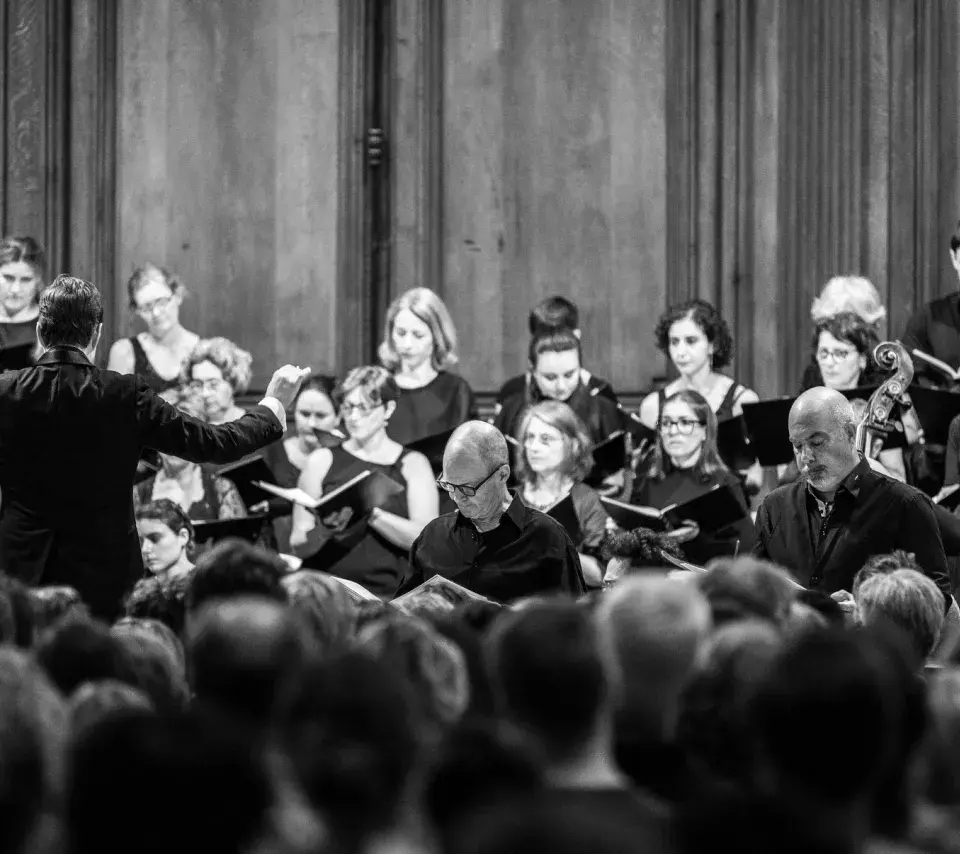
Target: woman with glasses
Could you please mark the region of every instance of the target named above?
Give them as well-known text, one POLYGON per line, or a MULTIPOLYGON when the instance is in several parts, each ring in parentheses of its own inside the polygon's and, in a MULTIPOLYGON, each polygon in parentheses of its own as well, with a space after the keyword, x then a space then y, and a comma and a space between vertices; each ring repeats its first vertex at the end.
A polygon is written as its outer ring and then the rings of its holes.
MULTIPOLYGON (((741 416, 743 404, 759 402, 759 395, 719 371, 732 362, 733 340, 727 325, 717 310, 709 302, 695 299, 669 309, 659 319, 655 332, 658 348, 669 357, 679 374, 678 378, 659 391, 647 395, 641 403, 639 416, 643 424, 652 430, 656 430, 666 398, 680 391, 695 391, 707 401, 718 423, 741 416)), ((757 463, 740 472, 750 492, 758 490, 763 480, 762 466, 757 463)), ((735 459, 727 459, 726 464, 733 467, 736 463, 735 459)))
MULTIPOLYGON (((43 249, 33 238, 8 236, 0 240, 0 348, 25 348, 24 356, 9 364, 11 368, 23 367, 36 361, 39 349, 37 344, 36 327, 39 311, 39 295, 44 286, 46 271, 46 262, 43 249)), ((3 353, 0 353, 0 370, 4 367, 3 353)))
MULTIPOLYGON (((583 382, 580 339, 570 330, 557 330, 535 338, 530 344, 529 359, 532 381, 524 391, 516 393, 505 400, 493 423, 506 436, 517 436, 526 407, 550 400, 566 404, 584 425, 591 446, 601 443, 617 431, 624 429, 624 420, 616 404, 583 382)), ((604 473, 590 472, 586 478, 588 483, 599 484, 604 473)))
MULTIPOLYGON (((806 380, 801 391, 820 385, 840 391, 847 391, 862 387, 871 388, 880 384, 887 375, 874 363, 873 352, 879 342, 875 324, 868 322, 859 314, 850 310, 822 318, 816 323, 812 341, 813 355, 817 368, 806 380)), ((876 447, 870 451, 887 475, 901 481, 906 481, 904 454, 901 448, 883 450, 876 447)), ((781 476, 781 482, 789 482, 798 476, 796 464, 791 462, 781 476)))
POLYGON ((582 482, 591 468, 590 439, 583 424, 569 406, 558 401, 548 400, 532 406, 524 412, 516 437, 521 447, 516 464, 521 497, 528 506, 546 512, 569 495, 580 527, 575 541, 587 587, 602 586, 603 569, 599 561, 601 542, 610 523, 609 517, 596 492, 582 482))
POLYGON ((387 429, 400 392, 394 379, 386 368, 369 366, 352 369, 335 390, 334 397, 348 438, 338 447, 318 449, 310 455, 298 485, 315 499, 333 490, 366 471, 381 472, 404 487, 363 519, 317 516, 305 507, 295 505, 290 543, 295 555, 304 559, 303 568, 318 569, 355 582, 385 600, 393 597, 406 572, 409 548, 422 530, 438 514, 438 492, 431 466, 424 455, 408 451, 388 436, 387 429))
POLYGON ((111 348, 107 368, 124 374, 136 373, 157 393, 171 392, 163 397, 175 398, 183 364, 200 339, 198 335, 185 329, 180 323, 179 316, 180 307, 186 292, 179 280, 168 271, 149 263, 134 272, 127 284, 129 307, 145 324, 146 330, 134 336, 118 340, 111 348))
POLYGON ((413 288, 395 299, 388 309, 383 338, 378 351, 381 363, 391 372, 401 391, 388 430, 391 438, 403 445, 451 430, 470 419, 474 406, 473 392, 466 380, 450 370, 457 362, 457 336, 453 322, 442 300, 428 288, 413 288))
POLYGON ((227 339, 217 337, 200 341, 189 354, 182 368, 181 380, 202 405, 204 418, 211 424, 221 424, 236 420, 244 415, 244 410, 235 403, 235 396, 246 392, 252 376, 252 355, 227 339))
POLYGON ((755 536, 740 478, 723 463, 717 448, 717 418, 709 402, 697 391, 683 390, 670 395, 663 404, 658 421, 656 445, 646 471, 637 479, 631 500, 633 504, 661 509, 691 500, 719 485, 730 485, 746 514, 741 522, 711 534, 701 533, 683 545, 684 556, 692 562, 702 564, 717 556, 750 552, 755 536))

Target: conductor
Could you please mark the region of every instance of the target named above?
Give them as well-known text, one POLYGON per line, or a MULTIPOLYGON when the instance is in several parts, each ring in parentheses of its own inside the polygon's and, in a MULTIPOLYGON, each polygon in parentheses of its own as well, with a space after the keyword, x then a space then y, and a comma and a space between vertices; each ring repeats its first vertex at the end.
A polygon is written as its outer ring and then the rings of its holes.
POLYGON ((132 503, 132 483, 142 451, 147 448, 195 462, 228 463, 281 438, 286 426, 285 410, 309 371, 286 365, 273 374, 264 399, 240 420, 213 427, 179 412, 156 395, 141 378, 98 369, 93 362, 102 331, 103 305, 98 288, 78 278, 60 275, 41 296, 36 336, 44 353, 34 366, 0 375, 0 570, 33 586, 68 585, 78 590, 94 615, 110 621, 117 615, 123 596, 144 573, 132 503))

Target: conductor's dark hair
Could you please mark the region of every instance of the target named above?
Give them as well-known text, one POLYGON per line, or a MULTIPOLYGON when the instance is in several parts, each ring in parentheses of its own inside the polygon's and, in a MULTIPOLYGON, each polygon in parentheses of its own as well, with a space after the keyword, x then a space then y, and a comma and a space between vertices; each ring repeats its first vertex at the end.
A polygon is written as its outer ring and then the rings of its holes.
POLYGON ((690 319, 701 329, 709 342, 713 345, 712 369, 720 369, 730 364, 733 350, 733 340, 727 324, 713 305, 701 299, 694 299, 668 309, 659 319, 655 333, 658 348, 665 354, 669 354, 669 335, 671 327, 677 322, 684 319, 690 319))
POLYGON ((44 292, 40 297, 38 331, 41 340, 46 346, 69 345, 83 348, 89 346, 103 318, 103 304, 99 290, 93 285, 81 279, 61 274, 44 292))
POLYGON ((958 222, 956 228, 952 234, 949 243, 951 252, 956 252, 960 247, 960 222, 958 222))
POLYGON ((611 687, 597 630, 590 612, 575 602, 556 598, 533 604, 522 610, 502 615, 492 627, 488 641, 488 664, 498 705, 505 718, 533 737, 550 760, 563 760, 581 750, 593 732, 610 697, 611 687))
POLYGON ((5 236, 0 242, 0 266, 19 262, 26 263, 34 269, 35 273, 42 281, 46 278, 47 272, 46 258, 44 250, 40 243, 30 236, 5 236))
POLYGON ((579 314, 578 307, 571 301, 561 296, 551 296, 539 302, 531 311, 528 318, 528 326, 531 336, 536 337, 548 333, 560 330, 574 331, 579 328, 579 314))
POLYGON ((243 595, 262 596, 285 604, 288 600, 287 592, 281 582, 287 571, 287 565, 278 554, 238 539, 232 538, 220 542, 201 556, 189 578, 186 599, 187 613, 193 612, 211 601, 243 595))

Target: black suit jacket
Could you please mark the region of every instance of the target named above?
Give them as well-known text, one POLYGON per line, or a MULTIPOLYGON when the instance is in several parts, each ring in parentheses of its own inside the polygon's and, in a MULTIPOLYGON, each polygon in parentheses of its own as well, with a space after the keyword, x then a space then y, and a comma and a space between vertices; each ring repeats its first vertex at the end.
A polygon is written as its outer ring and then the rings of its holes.
POLYGON ((918 490, 873 471, 863 460, 856 470, 855 494, 839 494, 825 535, 815 551, 807 505, 808 493, 806 482, 801 480, 781 487, 767 495, 757 513, 755 555, 772 561, 791 570, 801 585, 830 592, 852 589, 853 577, 869 557, 901 549, 913 553, 924 572, 936 582, 948 601, 952 592, 945 553, 936 517, 929 499, 918 490))
POLYGON ((196 462, 232 462, 282 436, 278 418, 264 405, 232 423, 214 427, 189 417, 159 398, 138 376, 99 370, 77 348, 57 347, 43 355, 36 366, 0 375, 0 569, 32 585, 66 584, 76 588, 96 615, 109 619, 117 614, 123 596, 143 572, 132 501, 132 483, 142 451, 149 448, 196 462))

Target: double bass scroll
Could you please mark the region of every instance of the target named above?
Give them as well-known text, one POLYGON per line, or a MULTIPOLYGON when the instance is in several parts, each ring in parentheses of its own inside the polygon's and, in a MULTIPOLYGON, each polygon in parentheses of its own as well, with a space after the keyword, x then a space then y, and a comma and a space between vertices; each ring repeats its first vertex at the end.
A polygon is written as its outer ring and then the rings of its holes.
POLYGON ((912 358, 899 341, 884 341, 877 345, 873 354, 877 365, 891 373, 872 394, 867 404, 865 413, 857 426, 856 443, 858 450, 866 456, 871 456, 870 451, 875 438, 884 437, 894 429, 890 422, 890 417, 896 404, 904 404, 904 395, 914 376, 914 368, 912 358))

